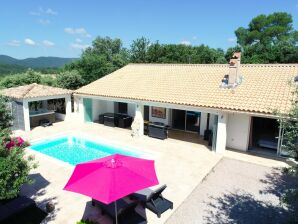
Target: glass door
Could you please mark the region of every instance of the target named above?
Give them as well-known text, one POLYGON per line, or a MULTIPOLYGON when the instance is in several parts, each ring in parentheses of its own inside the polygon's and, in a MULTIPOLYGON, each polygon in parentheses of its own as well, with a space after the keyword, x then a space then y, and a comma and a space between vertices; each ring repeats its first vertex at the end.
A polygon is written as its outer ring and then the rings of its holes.
POLYGON ((172 112, 172 126, 174 129, 185 130, 186 120, 186 111, 184 110, 179 110, 173 109, 172 112))
POLYGON ((83 98, 84 112, 84 118, 85 122, 91 122, 93 121, 92 116, 93 118, 92 107, 92 99, 88 98, 83 98))
POLYGON ((200 112, 188 111, 186 113, 186 130, 189 131, 195 132, 199 132, 200 124, 200 120, 201 114, 200 112))

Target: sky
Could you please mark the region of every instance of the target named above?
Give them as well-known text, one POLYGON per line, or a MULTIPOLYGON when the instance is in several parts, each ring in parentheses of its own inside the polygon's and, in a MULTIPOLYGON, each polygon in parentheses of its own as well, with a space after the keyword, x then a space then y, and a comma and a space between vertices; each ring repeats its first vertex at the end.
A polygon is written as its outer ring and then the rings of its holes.
POLYGON ((71 0, 2 0, 0 10, 0 53, 21 59, 29 57, 48 56, 71 57, 79 57, 83 50, 90 45, 97 36, 119 38, 123 41, 124 47, 129 47, 133 40, 143 36, 154 42, 167 43, 194 45, 204 44, 216 48, 226 49, 236 44, 234 32, 240 26, 246 27, 251 19, 260 14, 268 14, 279 11, 287 12, 293 15, 294 28, 298 30, 298 0, 231 0, 227 1, 217 0, 186 0, 182 1, 172 0, 127 0, 123 1, 117 0, 104 1, 100 0, 87 0, 81 1, 71 0))

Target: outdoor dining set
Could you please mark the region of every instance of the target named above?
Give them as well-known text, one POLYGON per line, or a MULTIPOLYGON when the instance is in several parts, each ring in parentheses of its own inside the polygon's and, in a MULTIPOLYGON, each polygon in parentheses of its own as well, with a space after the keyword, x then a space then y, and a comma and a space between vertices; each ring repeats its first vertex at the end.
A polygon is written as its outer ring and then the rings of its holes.
POLYGON ((147 209, 156 214, 160 218, 162 213, 173 208, 173 202, 163 197, 162 193, 167 186, 163 185, 155 190, 149 188, 159 184, 156 174, 154 164, 154 160, 150 160, 117 154, 79 164, 77 164, 69 180, 63 190, 71 191, 82 194, 92 198, 92 205, 100 208, 102 215, 107 215, 112 219, 114 224, 143 224, 147 223, 146 215, 138 213, 136 207, 147 209))
MULTIPOLYGON (((133 123, 133 119, 134 118, 129 115, 120 113, 103 113, 105 114, 101 114, 98 116, 98 120, 100 124, 104 124, 106 126, 114 127, 127 128, 131 127, 132 121, 133 123)), ((144 134, 154 138, 163 139, 161 140, 168 138, 168 132, 169 126, 166 125, 160 122, 154 122, 144 121, 144 134)))

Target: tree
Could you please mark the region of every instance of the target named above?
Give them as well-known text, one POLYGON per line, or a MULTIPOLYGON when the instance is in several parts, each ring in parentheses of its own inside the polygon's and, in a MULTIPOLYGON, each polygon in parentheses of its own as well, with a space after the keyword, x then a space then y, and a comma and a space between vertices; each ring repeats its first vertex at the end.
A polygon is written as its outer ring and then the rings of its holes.
POLYGON ((283 12, 277 12, 267 16, 262 14, 252 19, 247 28, 239 27, 235 32, 237 39, 238 44, 243 47, 245 46, 252 45, 258 43, 266 46, 271 45, 277 44, 281 41, 290 41, 295 42, 295 40, 291 39, 297 31, 294 31, 292 23, 293 23, 292 17, 290 14, 283 12))
POLYGON ((134 63, 147 63, 147 59, 148 49, 150 45, 150 41, 146 38, 145 37, 141 37, 133 41, 133 42, 130 48, 130 61, 134 63))
POLYGON ((85 82, 82 78, 80 74, 75 70, 71 70, 73 71, 65 71, 57 75, 57 83, 58 87, 74 90, 79 88, 79 87, 83 86, 85 82))
MULTIPOLYGON (((281 128, 285 129, 284 130, 282 145, 282 149, 288 152, 291 157, 297 162, 298 162, 298 102, 294 100, 292 108, 289 114, 285 115, 280 115, 279 123, 281 128)), ((292 189, 287 189, 281 198, 281 201, 289 205, 297 205, 298 201, 298 186, 294 187, 290 188, 292 189)), ((284 170, 287 174, 295 175, 298 179, 298 165, 292 165, 292 166, 284 170)), ((294 93, 294 99, 297 99, 298 95, 298 89, 297 87, 294 93)), ((297 208, 297 206, 293 207, 297 208)))
POLYGON ((237 39, 238 46, 228 49, 226 53, 226 58, 229 58, 231 52, 235 49, 239 50, 240 47, 242 54, 242 63, 298 63, 298 48, 297 44, 298 40, 298 31, 293 29, 293 20, 290 14, 282 12, 277 12, 269 15, 260 15, 252 19, 247 28, 239 27, 235 32, 237 39))
POLYGON ((129 59, 129 55, 127 50, 122 47, 122 43, 120 39, 112 39, 109 37, 102 38, 98 36, 93 42, 91 47, 87 48, 83 53, 80 59, 75 61, 70 64, 66 66, 66 70, 77 70, 82 77, 86 83, 89 83, 110 73, 122 67, 128 63, 129 59))
POLYGON ((0 83, 0 86, 7 88, 13 87, 30 84, 33 83, 38 83, 38 84, 42 82, 42 77, 40 73, 35 71, 31 69, 28 69, 25 73, 21 73, 21 74, 7 76, 2 79, 0 83))

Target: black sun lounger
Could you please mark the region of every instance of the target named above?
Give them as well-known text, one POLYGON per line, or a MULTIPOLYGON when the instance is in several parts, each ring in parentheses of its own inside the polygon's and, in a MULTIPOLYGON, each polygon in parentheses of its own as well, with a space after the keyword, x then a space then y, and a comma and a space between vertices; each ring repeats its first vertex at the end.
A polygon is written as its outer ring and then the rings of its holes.
POLYGON ((173 203, 162 196, 162 192, 166 189, 167 185, 164 185, 159 188, 155 190, 145 189, 132 194, 131 197, 135 199, 140 201, 144 206, 154 213, 160 218, 161 214, 163 213, 169 209, 173 209, 173 203))

